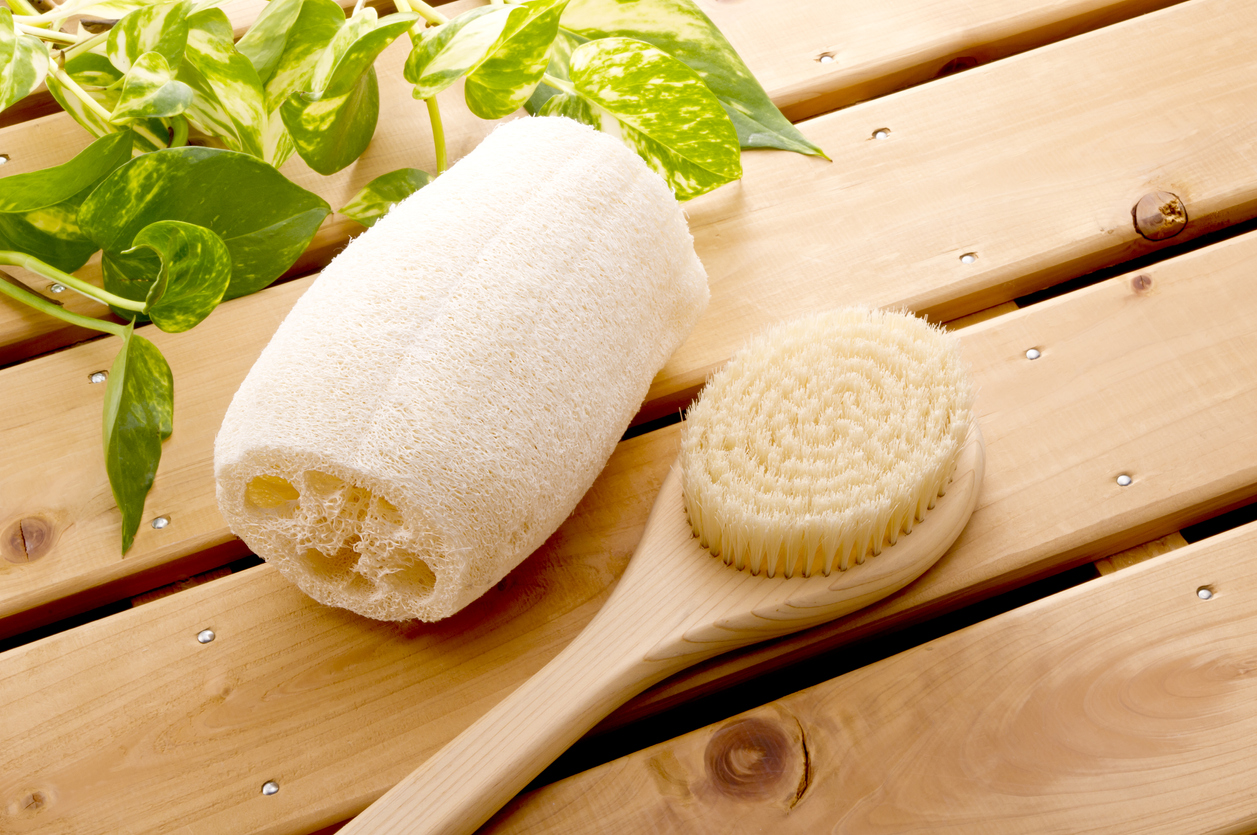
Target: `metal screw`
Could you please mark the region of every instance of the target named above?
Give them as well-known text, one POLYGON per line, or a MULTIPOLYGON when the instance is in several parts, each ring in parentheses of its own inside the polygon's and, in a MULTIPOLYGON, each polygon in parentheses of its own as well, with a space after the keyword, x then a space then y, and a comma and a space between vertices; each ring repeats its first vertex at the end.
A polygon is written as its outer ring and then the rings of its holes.
POLYGON ((276 781, 271 780, 264 783, 261 790, 263 795, 269 796, 274 795, 279 792, 280 786, 276 781))
POLYGON ((8 162, 10 158, 8 154, 0 154, 0 166, 8 162))
POLYGON ((170 522, 169 516, 162 515, 157 517, 152 520, 151 525, 153 528, 158 530, 166 528, 170 522))
POLYGON ((880 128, 873 132, 873 138, 881 140, 882 139, 886 139, 890 134, 890 130, 887 128, 880 128))
POLYGON ((836 60, 834 55, 828 53, 824 53, 817 58, 818 63, 827 64, 832 63, 836 60))
POLYGON ((213 641, 217 635, 210 629, 205 629, 197 634, 197 641, 202 644, 207 644, 213 641))
POLYGON ((1203 600, 1208 600, 1212 598, 1213 594, 1212 590, 1206 586, 1202 586, 1197 591, 1197 597, 1203 600))
POLYGON ((103 383, 107 381, 108 377, 108 372, 103 370, 94 372, 89 375, 89 382, 95 384, 103 383))
POLYGON ((1026 351, 1025 355, 1028 360, 1035 360, 1041 357, 1041 352, 1035 348, 1031 348, 1026 351))
POLYGON ((960 261, 965 264, 970 264, 974 263, 977 259, 976 253, 966 253, 960 256, 960 261))
POLYGON ((54 294, 59 294, 65 291, 66 287, 59 283, 54 283, 49 286, 49 291, 54 294))
POLYGON ((1130 476, 1126 474, 1122 474, 1117 477, 1116 481, 1119 486, 1125 487, 1131 485, 1133 480, 1130 476))
POLYGON ((1140 198, 1132 210, 1132 214, 1136 231, 1146 239, 1156 241, 1164 240, 1175 236, 1183 230, 1188 222, 1188 216, 1184 205, 1179 197, 1172 193, 1159 191, 1147 194, 1140 198))

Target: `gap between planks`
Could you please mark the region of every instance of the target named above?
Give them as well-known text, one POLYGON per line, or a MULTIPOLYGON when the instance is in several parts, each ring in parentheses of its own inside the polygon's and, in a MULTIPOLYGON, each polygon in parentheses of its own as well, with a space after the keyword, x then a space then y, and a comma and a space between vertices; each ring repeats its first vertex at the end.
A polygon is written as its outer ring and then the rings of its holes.
MULTIPOLYGON (((544 548, 468 610, 441 624, 382 624, 316 605, 264 565, 0 655, 0 708, 8 720, 0 730, 8 767, 0 779, 0 808, 35 789, 54 799, 34 824, 105 832, 123 825, 159 831, 186 824, 188 832, 306 832, 348 818, 553 656, 594 613, 625 562, 676 447, 676 426, 624 442, 576 512, 544 548), (272 799, 257 790, 266 778, 284 786, 272 799), (199 646, 195 634, 214 628, 216 641, 199 646)), ((697 668, 630 702, 618 720, 625 723, 718 688, 727 682, 953 609, 1045 575, 1172 531, 1257 490, 1257 433, 1248 417, 1257 409, 1257 371, 1248 360, 1256 347, 1257 290, 1246 279, 1257 248, 1255 234, 1166 262, 1148 274, 1152 283, 1122 277, 964 329, 959 336, 980 383, 978 414, 988 441, 988 473, 977 512, 955 548, 915 585, 839 623, 697 668), (1137 476, 1128 489, 1112 484, 1119 467, 1137 476), (1033 364, 1023 357, 1027 344, 1041 344, 1044 356, 1033 364)))

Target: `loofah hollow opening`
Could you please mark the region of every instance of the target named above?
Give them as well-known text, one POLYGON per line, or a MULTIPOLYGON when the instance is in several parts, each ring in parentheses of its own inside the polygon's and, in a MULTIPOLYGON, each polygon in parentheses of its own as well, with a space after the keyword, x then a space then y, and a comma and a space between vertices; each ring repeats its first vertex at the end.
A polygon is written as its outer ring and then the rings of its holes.
POLYGON ((925 517, 950 480, 972 420, 973 392, 954 336, 908 314, 852 308, 814 315, 780 325, 747 344, 708 383, 686 416, 680 459, 685 510, 702 545, 736 569, 787 577, 844 570, 889 546, 925 517))
POLYGON ((431 564, 439 562, 442 544, 437 536, 414 536, 414 530, 430 530, 431 525, 409 523, 402 511, 372 486, 315 467, 293 472, 256 474, 246 480, 241 501, 245 526, 252 529, 252 540, 275 552, 287 554, 282 569, 302 587, 314 589, 350 608, 391 611, 399 599, 413 606, 433 598, 439 578, 431 564))

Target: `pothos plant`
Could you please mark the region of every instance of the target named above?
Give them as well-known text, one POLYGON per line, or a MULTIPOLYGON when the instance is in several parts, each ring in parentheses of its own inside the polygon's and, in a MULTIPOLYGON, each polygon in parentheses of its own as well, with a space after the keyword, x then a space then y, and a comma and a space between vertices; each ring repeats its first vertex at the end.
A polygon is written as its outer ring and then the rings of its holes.
POLYGON ((775 148, 806 154, 822 154, 783 117, 719 30, 690 0, 498 0, 450 18, 421 0, 394 0, 398 11, 381 17, 360 0, 349 14, 334 0, 270 0, 238 42, 218 0, 70 0, 50 8, 35 7, 32 0, 0 1, 0 111, 45 86, 62 108, 97 139, 62 166, 0 178, 0 264, 19 266, 111 307, 118 319, 97 319, 72 313, 0 274, 0 293, 65 321, 119 337, 122 345, 106 379, 103 426, 106 469, 122 518, 122 552, 131 547, 159 463, 162 442, 172 433, 173 381, 169 366, 155 345, 134 331, 147 320, 165 332, 188 331, 222 302, 266 287, 292 265, 331 210, 326 201, 289 181, 276 169, 295 153, 313 170, 326 176, 349 166, 367 149, 380 114, 376 59, 394 40, 407 35, 413 44, 402 72, 428 110, 436 161, 435 172, 406 167, 375 179, 339 211, 367 226, 448 167, 438 94, 462 79, 466 108, 482 119, 500 119, 525 108, 531 115, 564 115, 616 135, 666 179, 680 200, 690 199, 741 176, 739 148, 775 148), (100 252, 102 287, 71 275, 100 252))

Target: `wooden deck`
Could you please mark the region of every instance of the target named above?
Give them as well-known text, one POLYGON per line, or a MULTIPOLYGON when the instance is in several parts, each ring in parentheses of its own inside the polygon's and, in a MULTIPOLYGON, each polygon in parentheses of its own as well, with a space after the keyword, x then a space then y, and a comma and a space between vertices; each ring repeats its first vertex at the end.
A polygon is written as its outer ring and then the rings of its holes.
MULTIPOLYGON (((471 608, 438 625, 376 623, 313 603, 231 537, 213 503, 212 440, 236 386, 311 277, 361 227, 334 214, 286 282, 230 303, 190 334, 149 334, 170 360, 177 386, 175 426, 145 512, 171 520, 163 530, 144 524, 124 560, 97 436, 103 388, 87 378, 110 363, 115 346, 0 301, 0 675, 0 833, 305 833, 333 831, 552 658, 593 615, 621 573, 679 443, 673 415, 749 333, 803 312, 852 302, 913 309, 956 327, 978 385, 977 416, 987 441, 987 474, 974 518, 951 551, 917 583, 877 605, 827 626, 707 662, 636 697, 587 737, 566 767, 597 766, 524 795, 484 828, 495 833, 780 832, 1257 833, 1257 575, 1257 527, 1244 526, 1187 544, 1177 532, 1257 500, 1257 6, 1249 0, 979 0, 789 0, 771 9, 742 0, 700 0, 786 113, 834 162, 769 151, 744 154, 745 179, 686 205, 714 298, 700 325, 655 381, 637 423, 574 514, 540 551, 471 608), (1155 242, 1137 233, 1131 210, 1144 195, 1176 194, 1188 216, 1180 235, 1155 242), (988 618, 988 600, 1041 598, 988 618), (1066 576, 1074 587, 1045 596, 1045 578, 1066 576), (980 621, 947 635, 953 617, 980 621)), ((397 71, 380 71, 383 122, 364 160, 327 179, 292 160, 283 171, 338 207, 374 176, 404 165, 433 168, 426 116, 397 71)), ((52 114, 0 128, 4 175, 63 162, 90 139, 66 117, 52 114)), ((467 153, 490 128, 450 102, 445 123, 453 157, 467 153)), ((227 10, 244 25, 260 3, 240 0, 227 10)), ((381 60, 400 66, 406 46, 394 45, 381 60)), ((104 309, 48 295, 92 316, 104 309)))

